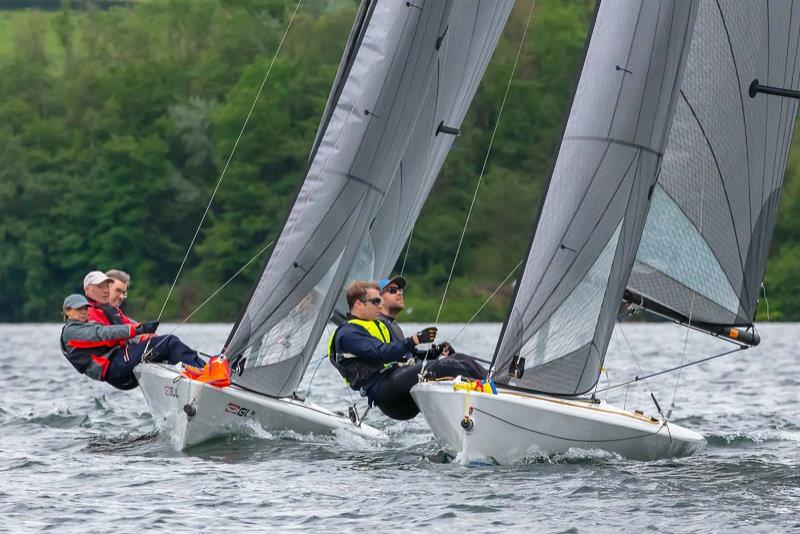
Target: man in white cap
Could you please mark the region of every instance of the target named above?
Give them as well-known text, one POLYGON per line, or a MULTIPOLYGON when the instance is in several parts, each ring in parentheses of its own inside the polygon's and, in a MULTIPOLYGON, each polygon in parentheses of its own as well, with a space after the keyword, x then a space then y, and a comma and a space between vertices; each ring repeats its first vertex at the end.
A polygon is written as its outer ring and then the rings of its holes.
POLYGON ((83 285, 85 294, 89 304, 89 321, 104 325, 119 324, 125 324, 129 325, 135 323, 109 303, 110 295, 110 287, 114 280, 101 271, 90 271, 84 278, 83 285))

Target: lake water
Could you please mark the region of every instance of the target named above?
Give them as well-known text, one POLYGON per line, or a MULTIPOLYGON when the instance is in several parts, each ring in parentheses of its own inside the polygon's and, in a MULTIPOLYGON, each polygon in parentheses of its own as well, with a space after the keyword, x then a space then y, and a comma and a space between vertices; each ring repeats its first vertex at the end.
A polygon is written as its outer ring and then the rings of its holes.
MULTIPOLYGON (((345 436, 334 438, 271 433, 258 429, 177 453, 158 432, 140 391, 120 392, 77 374, 58 351, 59 325, 0 325, 0 531, 47 530, 89 532, 157 530, 354 531, 470 531, 519 530, 543 532, 630 531, 699 532, 735 529, 759 532, 800 530, 800 366, 797 324, 761 325, 762 346, 684 369, 677 392, 672 420, 706 435, 710 447, 693 457, 645 463, 631 461, 594 451, 574 451, 557 457, 533 458, 513 467, 467 466, 445 462, 422 417, 408 422, 390 421, 375 410, 367 421, 389 433, 390 441, 374 443, 345 436)), ((613 337, 600 387, 646 372, 652 372, 726 350, 730 344, 667 324, 626 324, 613 337)), ((484 356, 492 353, 500 324, 472 325, 458 335, 461 325, 443 325, 439 339, 450 339, 457 350, 484 356)), ((329 364, 322 360, 308 396, 311 401, 335 409, 345 409, 350 394, 329 364)), ((208 352, 218 351, 228 332, 229 325, 193 325, 180 328, 176 333, 191 345, 208 352)), ((647 387, 641 384, 608 392, 608 401, 655 413, 647 387)), ((663 408, 672 402, 676 372, 648 381, 663 408)), ((299 392, 305 395, 313 363, 299 392)))

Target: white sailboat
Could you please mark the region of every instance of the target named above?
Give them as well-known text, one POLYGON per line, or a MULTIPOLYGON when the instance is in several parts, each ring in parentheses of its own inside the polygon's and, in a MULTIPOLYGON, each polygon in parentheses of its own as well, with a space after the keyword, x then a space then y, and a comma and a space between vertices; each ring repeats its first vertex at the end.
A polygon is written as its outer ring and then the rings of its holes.
POLYGON ((643 461, 693 453, 706 445, 702 435, 658 417, 622 410, 586 396, 597 384, 620 303, 657 313, 680 324, 724 338, 747 348, 760 340, 752 328, 797 109, 797 91, 800 69, 797 64, 800 29, 800 8, 796 2, 649 2, 599 1, 581 75, 523 271, 493 358, 492 371, 498 394, 460 390, 458 381, 422 382, 411 391, 444 451, 460 459, 512 463, 528 456, 564 452, 572 448, 600 449, 643 461))
POLYGON ((513 4, 513 0, 473 2, 362 0, 310 157, 305 178, 270 257, 223 349, 236 372, 231 386, 219 388, 181 377, 179 368, 158 364, 142 364, 135 369, 141 389, 160 427, 180 449, 259 423, 264 429, 327 434, 344 430, 369 438, 382 437, 383 433, 361 422, 353 405, 348 416, 314 405, 295 394, 330 317, 341 313, 343 287, 353 278, 373 278, 373 273, 390 268, 396 261, 472 99, 513 4))

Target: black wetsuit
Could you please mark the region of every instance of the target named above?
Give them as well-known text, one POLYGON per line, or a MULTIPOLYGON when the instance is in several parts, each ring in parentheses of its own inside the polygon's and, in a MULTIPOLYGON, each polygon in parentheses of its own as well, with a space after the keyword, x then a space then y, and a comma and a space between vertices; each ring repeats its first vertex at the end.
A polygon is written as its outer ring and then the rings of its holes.
MULTIPOLYGON (((383 380, 376 384, 374 389, 375 403, 385 415, 393 419, 404 420, 412 419, 420 412, 410 393, 411 388, 419 382, 419 375, 422 371, 424 357, 425 353, 415 349, 414 353, 407 355, 415 360, 413 364, 396 367, 389 372, 383 372, 383 380)), ((448 356, 425 360, 425 376, 432 378, 441 378, 461 376, 474 379, 484 379, 488 372, 478 361, 467 355, 456 353, 448 356)), ((392 342, 403 338, 403 331, 393 318, 382 315, 378 318, 386 325, 391 335, 392 342)))

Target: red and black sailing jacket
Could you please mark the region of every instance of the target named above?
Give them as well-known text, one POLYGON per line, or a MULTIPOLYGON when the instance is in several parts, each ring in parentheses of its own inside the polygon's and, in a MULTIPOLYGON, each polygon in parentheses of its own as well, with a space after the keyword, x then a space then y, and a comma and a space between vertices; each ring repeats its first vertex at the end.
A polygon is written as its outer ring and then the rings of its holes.
POLYGON ((89 322, 94 322, 102 325, 129 324, 135 324, 135 322, 124 314, 118 307, 106 304, 101 304, 94 300, 87 297, 89 304, 89 322))
POLYGON ((135 336, 135 325, 131 324, 117 325, 104 325, 91 322, 82 322, 74 320, 67 320, 63 328, 60 341, 62 353, 79 372, 97 380, 104 380, 110 362, 122 348, 126 346, 127 340, 135 336))

